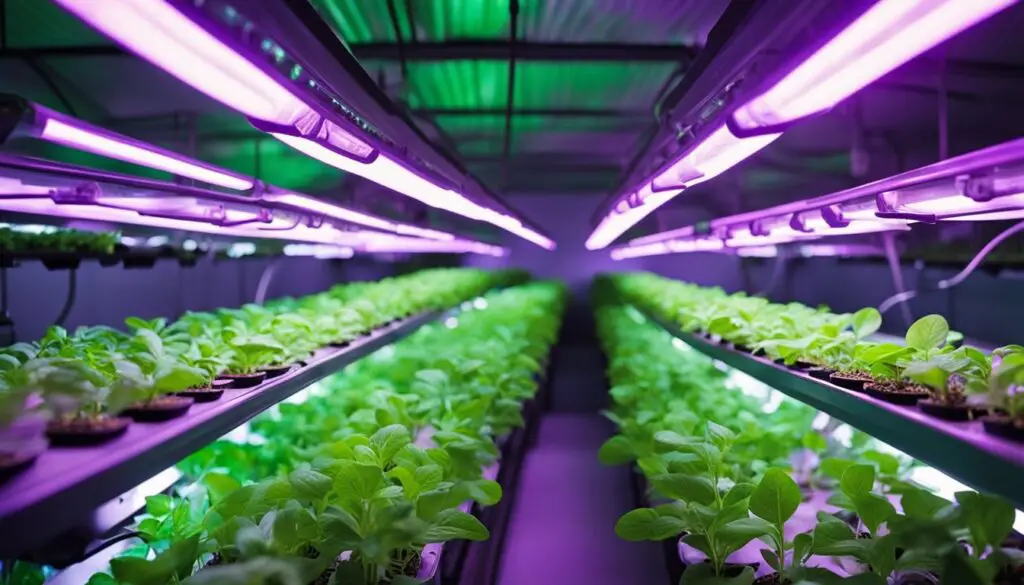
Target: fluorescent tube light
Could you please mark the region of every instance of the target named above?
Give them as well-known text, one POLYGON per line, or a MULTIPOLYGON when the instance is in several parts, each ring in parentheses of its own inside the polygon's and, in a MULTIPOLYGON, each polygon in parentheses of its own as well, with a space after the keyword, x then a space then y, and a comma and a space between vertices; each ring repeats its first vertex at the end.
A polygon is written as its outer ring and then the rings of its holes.
MULTIPOLYGON (((256 223, 233 226, 221 225, 200 219, 182 219, 139 213, 149 211, 154 198, 135 197, 140 200, 139 210, 105 207, 94 204, 74 204, 58 203, 47 197, 31 198, 0 197, 0 210, 73 219, 127 224, 179 231, 234 237, 264 238, 305 242, 346 245, 359 242, 359 235, 373 232, 344 232, 327 225, 316 228, 275 216, 269 224, 256 223)), ((95 203, 103 204, 109 201, 99 197, 95 203)), ((237 212, 231 211, 230 218, 235 220, 237 212)))
POLYGON ((655 189, 678 187, 692 187, 716 177, 762 149, 779 137, 780 133, 743 138, 736 137, 725 125, 715 131, 690 152, 676 161, 670 168, 655 177, 653 184, 655 189))
POLYGON ((166 1, 142 0, 56 0, 60 5, 125 47, 214 99, 250 117, 289 126, 312 111, 306 104, 264 71, 188 18, 166 1))
POLYGON ((640 201, 639 205, 632 207, 621 203, 618 208, 611 211, 598 225, 585 242, 585 247, 589 250, 598 250, 608 246, 630 228, 635 225, 659 207, 683 191, 675 190, 661 191, 656 193, 651 190, 651 184, 647 183, 637 194, 640 201))
POLYGON ((722 250, 725 246, 721 239, 715 238, 701 238, 689 240, 672 240, 647 244, 633 245, 615 249, 611 251, 611 259, 618 260, 647 256, 705 251, 709 252, 722 250))
POLYGON ((743 128, 772 126, 795 120, 832 107, 887 73, 925 51, 1014 3, 1017 0, 879 0, 863 14, 769 89, 737 110, 734 119, 743 128))
POLYGON ((37 124, 41 125, 37 138, 72 148, 189 178, 206 183, 239 191, 251 189, 254 183, 252 179, 201 162, 159 147, 93 126, 85 122, 66 116, 40 106, 33 105, 37 116, 37 124))
POLYGON ((634 196, 640 200, 639 206, 629 207, 625 205, 612 210, 597 226, 585 243, 588 250, 595 250, 607 247, 627 230, 687 188, 703 183, 719 175, 757 152, 775 140, 781 134, 772 134, 742 139, 735 137, 727 127, 722 126, 643 187, 634 196))
POLYGON ((465 240, 441 241, 406 238, 384 234, 376 234, 369 238, 358 248, 362 251, 372 253, 470 253, 500 257, 507 255, 507 249, 477 241, 465 240))
POLYGON ((292 193, 273 193, 262 196, 264 200, 288 205, 322 215, 329 218, 345 221, 377 229, 408 235, 439 240, 454 240, 455 236, 449 233, 387 220, 352 210, 308 196, 292 193))
POLYGON ((289 244, 283 247, 284 256, 299 257, 305 256, 320 259, 346 259, 354 257, 354 251, 352 247, 318 244, 289 244))
MULTIPOLYGON (((300 130, 299 136, 268 130, 275 137, 303 153, 329 165, 358 175, 434 207, 468 217, 485 215, 481 210, 490 211, 472 202, 461 194, 433 183, 356 138, 334 123, 321 117, 319 113, 269 74, 204 29, 165 1, 137 0, 57 0, 58 3, 106 35, 193 87, 254 120, 300 130), (326 146, 321 141, 353 155, 349 158, 326 146)), ((554 249, 554 242, 516 222, 510 232, 548 249, 554 249)), ((502 227, 499 223, 485 218, 490 223, 502 227)))
POLYGON ((352 173, 432 207, 448 211, 462 216, 492 224, 546 249, 554 250, 556 243, 525 226, 516 218, 479 205, 458 192, 438 185, 409 169, 385 153, 381 153, 370 162, 363 162, 335 151, 307 138, 280 133, 271 132, 271 135, 299 151, 337 169, 352 173))

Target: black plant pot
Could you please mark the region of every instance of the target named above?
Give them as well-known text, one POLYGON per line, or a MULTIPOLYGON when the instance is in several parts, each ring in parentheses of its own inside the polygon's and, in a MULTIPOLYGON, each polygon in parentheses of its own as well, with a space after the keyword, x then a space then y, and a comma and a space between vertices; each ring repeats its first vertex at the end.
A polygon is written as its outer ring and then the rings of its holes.
POLYGON ((151 402, 133 405, 122 412, 137 422, 162 422, 182 416, 188 411, 195 402, 193 398, 182 396, 163 396, 151 402))
POLYGON ((204 403, 216 401, 222 397, 225 391, 226 384, 219 388, 215 387, 193 388, 180 392, 175 395, 193 399, 197 403, 204 403))
POLYGON ((266 379, 266 372, 259 371, 248 374, 222 374, 219 379, 231 380, 230 388, 235 389, 251 388, 260 384, 266 379))
POLYGON ((1005 439, 1017 442, 1024 443, 1024 427, 1017 426, 1008 416, 988 416, 983 418, 983 424, 985 431, 989 434, 1005 439))
POLYGON ((131 418, 123 417, 115 417, 98 420, 82 419, 75 421, 52 421, 48 424, 46 432, 51 446, 68 447, 97 445, 111 440, 123 434, 132 422, 131 418))

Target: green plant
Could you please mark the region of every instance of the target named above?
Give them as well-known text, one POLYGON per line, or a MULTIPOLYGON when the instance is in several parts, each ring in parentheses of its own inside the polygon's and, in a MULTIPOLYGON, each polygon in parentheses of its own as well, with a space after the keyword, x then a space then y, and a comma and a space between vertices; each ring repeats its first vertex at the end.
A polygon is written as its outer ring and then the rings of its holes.
POLYGON ((895 363, 902 375, 931 388, 940 402, 953 404, 963 401, 963 392, 958 388, 954 391, 951 382, 952 375, 963 371, 973 364, 963 349, 956 350, 946 343, 950 332, 947 321, 940 315, 929 315, 917 320, 908 330, 906 336, 906 344, 910 351, 906 357, 895 363))

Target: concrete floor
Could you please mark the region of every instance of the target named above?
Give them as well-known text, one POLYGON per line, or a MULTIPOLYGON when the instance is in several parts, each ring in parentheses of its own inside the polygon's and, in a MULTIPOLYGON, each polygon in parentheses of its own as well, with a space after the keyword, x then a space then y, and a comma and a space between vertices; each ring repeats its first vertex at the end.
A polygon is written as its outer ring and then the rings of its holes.
MULTIPOLYGON (((613 530, 618 517, 633 507, 629 473, 626 467, 604 467, 597 460, 598 447, 612 434, 612 425, 596 412, 570 413, 558 411, 544 414, 535 446, 526 456, 503 554, 498 584, 503 585, 660 585, 666 581, 663 556, 658 543, 631 543, 619 539, 613 530)), ((558 362, 572 369, 582 366, 583 362, 566 360, 562 353, 558 362)), ((558 386, 570 380, 560 374, 555 372, 556 405, 558 386)))

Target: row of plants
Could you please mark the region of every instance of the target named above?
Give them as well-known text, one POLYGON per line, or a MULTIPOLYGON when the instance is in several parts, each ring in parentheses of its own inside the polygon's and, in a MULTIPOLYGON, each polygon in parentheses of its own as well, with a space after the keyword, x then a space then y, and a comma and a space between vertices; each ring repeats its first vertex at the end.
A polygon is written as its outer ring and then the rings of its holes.
POLYGON ((564 299, 562 286, 551 283, 531 283, 486 295, 485 309, 469 309, 442 323, 425 326, 416 333, 353 364, 309 389, 304 401, 282 404, 253 420, 244 439, 219 439, 177 465, 185 480, 170 493, 147 497, 146 511, 131 526, 142 540, 111 561, 109 570, 93 575, 88 585, 242 584, 405 585, 423 582, 437 566, 433 546, 456 539, 485 540, 489 532, 464 506, 468 500, 484 506, 496 505, 502 495, 501 486, 481 473, 499 459, 495 439, 522 425, 521 406, 536 393, 539 369, 557 335, 564 299))
POLYGON ((122 435, 131 422, 158 422, 184 415, 195 402, 218 400, 226 390, 255 387, 304 364, 323 348, 345 346, 383 326, 424 311, 452 307, 495 286, 517 281, 523 274, 515 272, 489 272, 467 269, 434 269, 374 282, 339 285, 326 292, 301 298, 282 298, 262 306, 253 304, 210 312, 188 312, 177 320, 127 318, 125 331, 103 326, 81 327, 72 334, 60 327, 52 327, 39 342, 15 344, 0 351, 0 469, 22 469, 50 444, 60 446, 93 445, 122 435))
POLYGON ((619 426, 619 433, 603 446, 599 457, 607 464, 633 464, 647 478, 653 505, 631 511, 620 518, 615 531, 626 540, 680 539, 680 549, 696 556, 682 573, 681 585, 828 584, 1016 584, 1024 582, 1024 553, 1007 545, 1015 515, 1012 505, 999 497, 967 491, 958 493, 954 504, 906 481, 907 462, 873 448, 870 440, 856 432, 846 444, 827 432, 807 432, 808 423, 789 424, 784 402, 776 412, 766 413, 761 402, 742 395, 706 357, 687 347, 675 347, 670 336, 631 307, 611 303, 598 310, 599 333, 606 352, 614 405, 609 415, 619 426), (811 451, 814 465, 801 466, 811 451))
POLYGON ((100 232, 86 231, 68 228, 21 229, 9 227, 0 227, 0 253, 26 254, 43 253, 69 253, 103 255, 112 254, 121 240, 121 234, 117 232, 100 232))
POLYGON ((627 300, 647 311, 678 325, 685 332, 702 335, 712 342, 730 343, 737 350, 764 355, 815 377, 888 402, 917 407, 929 415, 952 421, 983 420, 986 432, 1024 443, 1024 393, 1017 390, 1024 382, 1024 347, 1016 345, 1003 346, 988 354, 972 347, 960 345, 963 335, 951 330, 944 316, 932 314, 920 318, 907 329, 904 344, 874 341, 869 337, 881 327, 882 317, 876 309, 865 308, 851 314, 834 314, 825 307, 812 308, 798 303, 781 304, 741 293, 729 294, 719 288, 706 288, 645 273, 614 275, 615 282, 627 300))

